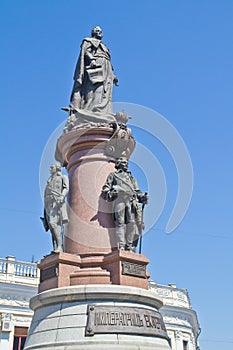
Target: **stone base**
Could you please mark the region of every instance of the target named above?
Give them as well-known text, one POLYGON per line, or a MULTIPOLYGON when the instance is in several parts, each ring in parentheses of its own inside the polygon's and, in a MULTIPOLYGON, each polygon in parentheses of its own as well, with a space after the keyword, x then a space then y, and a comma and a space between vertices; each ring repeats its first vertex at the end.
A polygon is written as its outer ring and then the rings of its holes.
POLYGON ((145 289, 148 289, 148 281, 149 275, 146 269, 149 260, 143 255, 121 250, 117 250, 109 254, 100 256, 82 257, 64 252, 54 253, 42 259, 38 266, 41 271, 40 277, 39 292, 42 292, 51 289, 78 285, 95 284, 108 284, 133 286, 145 289))
POLYGON ((170 350, 167 334, 162 318, 158 310, 162 305, 162 301, 151 291, 133 287, 106 285, 87 285, 85 286, 79 286, 53 289, 39 294, 31 299, 31 308, 35 311, 24 350, 77 350, 102 350, 106 349, 123 350, 170 350))

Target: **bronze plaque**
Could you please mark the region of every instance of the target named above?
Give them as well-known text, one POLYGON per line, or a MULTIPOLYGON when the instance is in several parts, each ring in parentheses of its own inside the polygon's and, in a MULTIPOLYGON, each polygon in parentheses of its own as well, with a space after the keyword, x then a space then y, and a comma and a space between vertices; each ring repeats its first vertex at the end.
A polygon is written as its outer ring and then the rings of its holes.
POLYGON ((88 316, 85 335, 88 336, 94 336, 94 334, 114 333, 141 335, 149 336, 160 337, 168 339, 167 332, 161 315, 158 311, 145 308, 131 307, 126 306, 94 305, 88 305, 88 316))
POLYGON ((42 282, 46 280, 51 278, 59 276, 58 275, 58 266, 57 264, 55 265, 50 267, 46 269, 40 271, 40 282, 42 282))
POLYGON ((143 278, 146 278, 146 265, 142 265, 129 262, 124 262, 123 260, 122 265, 122 274, 126 275, 130 275, 143 278))

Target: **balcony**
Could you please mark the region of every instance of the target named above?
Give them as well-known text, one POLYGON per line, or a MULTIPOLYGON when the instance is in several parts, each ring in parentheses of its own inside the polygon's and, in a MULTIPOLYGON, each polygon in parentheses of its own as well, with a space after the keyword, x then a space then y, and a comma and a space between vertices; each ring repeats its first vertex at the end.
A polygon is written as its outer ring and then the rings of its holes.
POLYGON ((33 263, 23 262, 15 260, 15 257, 11 256, 8 256, 4 259, 0 259, 0 282, 5 283, 25 284, 26 285, 37 286, 39 282, 39 273, 40 273, 36 263, 33 263))

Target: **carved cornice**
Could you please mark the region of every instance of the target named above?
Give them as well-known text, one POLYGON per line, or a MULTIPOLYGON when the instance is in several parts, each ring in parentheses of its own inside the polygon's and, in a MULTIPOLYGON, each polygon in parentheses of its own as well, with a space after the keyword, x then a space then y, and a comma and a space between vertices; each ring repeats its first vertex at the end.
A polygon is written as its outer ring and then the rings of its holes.
POLYGON ((166 324, 172 324, 180 326, 178 325, 180 325, 192 328, 192 326, 188 320, 183 318, 183 319, 179 317, 174 317, 163 315, 163 319, 166 324))
POLYGON ((193 333, 196 336, 194 337, 198 336, 200 330, 198 321, 196 313, 194 310, 180 307, 174 307, 169 305, 164 305, 160 310, 166 325, 172 325, 189 328, 193 333))
POLYGON ((22 324, 23 323, 30 324, 32 320, 32 317, 24 316, 26 317, 20 316, 14 316, 13 315, 12 320, 14 323, 18 323, 22 324))
POLYGON ((0 305, 10 306, 21 307, 29 308, 29 304, 30 298, 29 296, 25 296, 14 294, 0 294, 0 305))

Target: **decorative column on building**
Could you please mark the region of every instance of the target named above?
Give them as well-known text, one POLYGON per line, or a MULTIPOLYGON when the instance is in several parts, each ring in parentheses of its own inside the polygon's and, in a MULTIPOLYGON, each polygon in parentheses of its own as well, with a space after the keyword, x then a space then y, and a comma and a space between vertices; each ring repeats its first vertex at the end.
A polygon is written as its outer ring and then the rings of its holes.
POLYGON ((183 347, 182 336, 182 332, 178 330, 175 332, 176 348, 178 350, 184 350, 183 347))
POLYGON ((48 180, 45 191, 45 214, 42 219, 46 230, 51 230, 53 245, 53 252, 42 259, 39 265, 41 276, 38 295, 31 300, 31 307, 35 311, 25 350, 40 349, 44 350, 61 349, 118 349, 124 350, 138 348, 142 350, 170 350, 166 329, 159 310, 162 305, 161 298, 148 290, 148 274, 147 267, 149 261, 144 255, 136 253, 136 247, 142 233, 142 211, 148 200, 147 194, 139 189, 137 182, 128 169, 128 161, 135 147, 135 140, 127 126, 128 116, 120 111, 114 115, 112 111, 112 88, 118 81, 113 72, 109 51, 102 41, 102 31, 100 27, 94 27, 91 36, 83 40, 79 57, 74 76, 74 83, 69 107, 63 109, 68 112, 68 118, 63 132, 57 142, 55 158, 67 170, 69 178, 69 187, 62 175, 58 164, 50 167, 51 176, 48 180), (68 218, 62 209, 67 196, 68 218), (59 235, 59 227, 64 235, 64 241, 62 245, 59 235))
POLYGON ((0 330, 1 348, 3 350, 8 350, 10 341, 11 333, 13 327, 12 326, 12 314, 10 313, 4 313, 4 311, 1 315, 1 332, 0 330))

